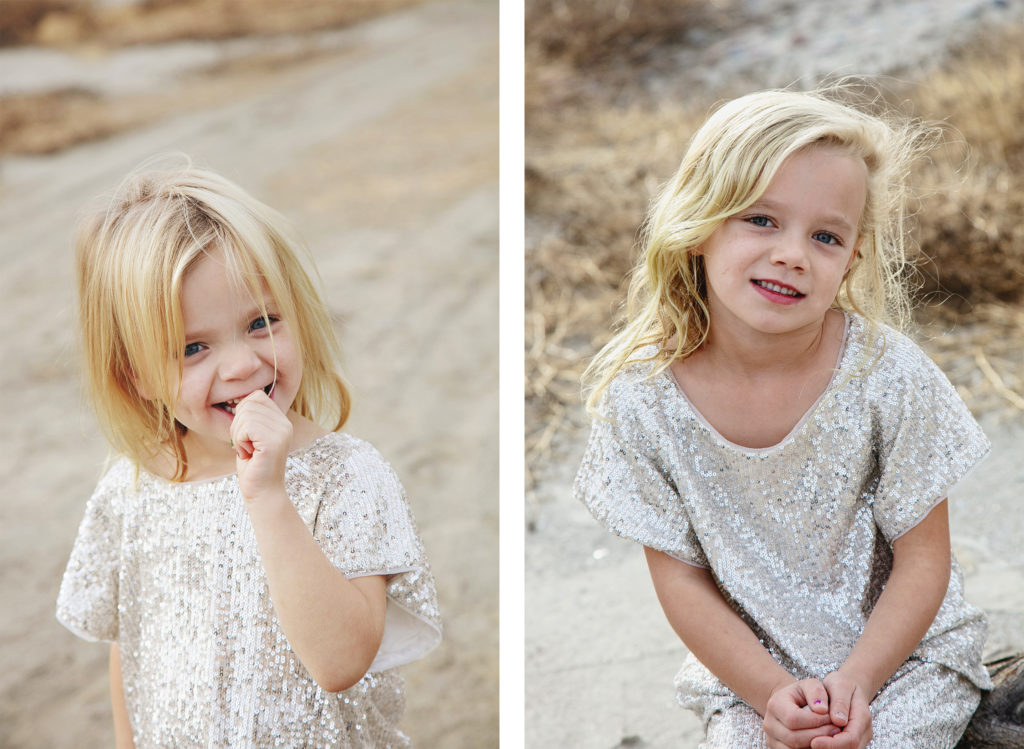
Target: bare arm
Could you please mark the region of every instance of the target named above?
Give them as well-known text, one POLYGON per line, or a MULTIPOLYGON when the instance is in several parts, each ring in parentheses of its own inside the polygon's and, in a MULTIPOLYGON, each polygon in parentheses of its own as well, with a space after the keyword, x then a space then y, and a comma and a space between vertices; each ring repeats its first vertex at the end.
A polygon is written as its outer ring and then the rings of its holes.
POLYGON ((944 498, 918 525, 893 542, 893 566, 890 576, 857 644, 841 669, 855 676, 873 697, 919 644, 931 625, 941 605, 949 585, 950 567, 950 546, 947 503, 944 498))
POLYGON ((124 694, 119 647, 115 642, 110 646, 109 666, 110 688, 116 749, 134 749, 134 742, 124 694))
POLYGON ((659 601, 672 627, 695 656, 733 691, 763 716, 771 692, 780 686, 794 682, 795 678, 779 665, 761 644, 755 634, 726 602, 708 570, 685 563, 661 552, 645 547, 647 562, 659 601))
POLYGON ((829 719, 827 706, 828 696, 824 685, 816 679, 798 680, 777 663, 750 628, 726 602, 708 570, 690 565, 658 551, 645 547, 645 554, 658 597, 668 620, 685 644, 701 662, 764 718, 763 726, 770 749, 806 748, 815 738, 835 735, 839 730, 829 719))
MULTIPOLYGON (((866 706, 920 643, 935 618, 949 585, 950 563, 950 547, 947 503, 945 498, 916 526, 893 542, 893 567, 887 583, 854 648, 841 667, 824 680, 830 696, 830 714, 834 723, 844 726, 851 714, 851 705, 856 701, 866 706)), ((815 749, 842 749, 864 745, 863 735, 858 742, 856 730, 851 737, 845 734, 815 742, 815 749)))
POLYGON ((385 578, 381 575, 347 579, 324 554, 287 496, 284 479, 286 459, 293 432, 290 421, 261 389, 243 399, 237 406, 230 432, 238 455, 236 463, 239 485, 253 526, 273 605, 289 643, 310 674, 323 689, 334 692, 345 690, 361 679, 373 661, 382 640, 386 607, 385 578))
POLYGON ((348 579, 329 561, 315 541, 282 489, 278 496, 265 496, 247 503, 267 579, 274 608, 289 642, 303 664, 321 687, 334 693, 354 685, 366 672, 375 657, 383 635, 385 606, 385 578, 380 575, 348 579))

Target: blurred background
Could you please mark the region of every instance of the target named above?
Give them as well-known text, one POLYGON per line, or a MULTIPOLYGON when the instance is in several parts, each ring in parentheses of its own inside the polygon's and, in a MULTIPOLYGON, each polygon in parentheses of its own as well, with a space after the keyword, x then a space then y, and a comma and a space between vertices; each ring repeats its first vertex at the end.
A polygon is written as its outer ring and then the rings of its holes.
POLYGON ((497 388, 498 6, 487 0, 0 0, 0 295, 6 312, 0 319, 0 389, 4 393, 0 467, 0 747, 95 747, 112 745, 106 670, 107 647, 77 640, 53 619, 57 589, 85 504, 100 474, 107 451, 80 389, 71 253, 76 212, 114 188, 129 171, 153 156, 179 151, 227 176, 290 218, 310 246, 320 271, 325 297, 340 333, 355 406, 346 430, 377 445, 404 482, 435 573, 446 630, 442 648, 405 669, 409 706, 402 726, 419 747, 497 746, 497 388))
POLYGON ((994 455, 966 483, 951 506, 955 550, 968 575, 968 595, 988 611, 992 625, 989 650, 1024 646, 1024 557, 1017 544, 1024 525, 1019 499, 1024 493, 1024 192, 1024 4, 1018 0, 819 0, 799 4, 782 0, 526 0, 526 437, 527 743, 531 746, 695 746, 701 733, 696 718, 674 706, 672 679, 686 652, 661 615, 639 549, 608 534, 571 500, 571 482, 590 428, 580 400, 579 377, 591 356, 609 339, 625 296, 625 276, 637 255, 639 233, 649 201, 678 166, 690 136, 716 103, 767 87, 811 88, 826 80, 846 76, 864 77, 881 91, 885 104, 920 118, 948 123, 945 142, 917 172, 915 267, 907 271, 918 288, 914 337, 945 371, 995 443, 994 455))

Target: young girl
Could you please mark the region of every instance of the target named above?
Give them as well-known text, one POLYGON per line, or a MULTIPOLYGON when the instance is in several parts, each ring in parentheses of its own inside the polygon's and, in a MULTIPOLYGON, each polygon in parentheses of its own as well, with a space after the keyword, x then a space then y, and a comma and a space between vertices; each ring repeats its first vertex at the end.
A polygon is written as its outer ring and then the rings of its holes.
POLYGON ((740 749, 754 747, 937 749, 955 746, 990 680, 980 661, 986 626, 981 612, 964 602, 960 569, 951 563, 946 494, 988 451, 987 440, 945 377, 911 341, 887 325, 907 309, 901 280, 907 165, 927 140, 927 130, 911 123, 895 125, 839 102, 827 93, 765 92, 724 104, 695 135, 678 171, 652 208, 642 262, 635 271, 627 325, 596 357, 587 374, 596 420, 574 491, 609 530, 643 544, 659 601, 690 654, 677 678, 679 701, 704 717, 707 748, 740 749))
POLYGON ((349 395, 338 373, 337 345, 329 317, 300 259, 300 244, 279 215, 221 176, 189 167, 133 175, 123 184, 107 209, 86 220, 79 231, 76 256, 84 355, 91 396, 105 432, 118 455, 91 497, 61 586, 57 618, 84 639, 108 641, 115 730, 118 747, 261 746, 408 747, 396 724, 403 710, 403 687, 395 667, 421 656, 440 642, 435 586, 400 483, 391 468, 370 445, 338 431, 349 413, 349 395))

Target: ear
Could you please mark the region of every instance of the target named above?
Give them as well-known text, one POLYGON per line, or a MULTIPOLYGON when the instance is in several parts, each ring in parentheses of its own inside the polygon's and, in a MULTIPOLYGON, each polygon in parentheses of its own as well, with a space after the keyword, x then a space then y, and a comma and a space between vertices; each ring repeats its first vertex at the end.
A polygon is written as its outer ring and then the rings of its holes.
POLYGON ((850 255, 844 271, 844 277, 849 272, 856 259, 860 256, 860 248, 863 240, 859 237, 850 255))

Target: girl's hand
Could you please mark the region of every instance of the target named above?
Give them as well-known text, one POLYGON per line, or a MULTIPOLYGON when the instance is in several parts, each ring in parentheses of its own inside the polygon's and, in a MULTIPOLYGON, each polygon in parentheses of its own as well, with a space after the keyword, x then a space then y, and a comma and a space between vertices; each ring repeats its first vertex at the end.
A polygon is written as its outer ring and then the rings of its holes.
POLYGON ((767 702, 763 725, 769 749, 807 749, 812 746, 812 740, 818 737, 828 737, 839 733, 842 729, 834 725, 829 715, 829 697, 825 686, 818 679, 805 679, 787 684, 773 690, 767 702))
POLYGON ((857 682, 840 671, 835 671, 824 678, 824 685, 829 697, 829 717, 834 725, 842 727, 842 732, 830 737, 815 739, 811 744, 811 749, 864 749, 873 737, 869 702, 864 689, 857 682))
POLYGON ((236 468, 240 489, 245 499, 251 501, 271 492, 283 493, 285 464, 292 438, 293 427, 288 418, 263 390, 256 390, 237 404, 230 430, 231 439, 236 452, 236 468))

